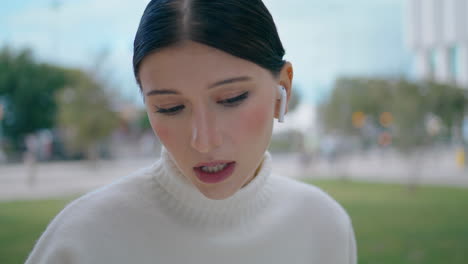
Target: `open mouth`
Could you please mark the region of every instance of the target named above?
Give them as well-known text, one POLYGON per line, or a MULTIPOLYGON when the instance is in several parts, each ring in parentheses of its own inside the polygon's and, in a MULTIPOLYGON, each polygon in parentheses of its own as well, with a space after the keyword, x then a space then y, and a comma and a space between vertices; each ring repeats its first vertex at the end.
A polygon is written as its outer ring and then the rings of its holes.
POLYGON ((236 162, 229 162, 227 163, 219 163, 213 166, 202 166, 194 167, 194 170, 199 180, 205 183, 215 183, 220 182, 224 180, 230 176, 234 171, 236 164, 236 162))

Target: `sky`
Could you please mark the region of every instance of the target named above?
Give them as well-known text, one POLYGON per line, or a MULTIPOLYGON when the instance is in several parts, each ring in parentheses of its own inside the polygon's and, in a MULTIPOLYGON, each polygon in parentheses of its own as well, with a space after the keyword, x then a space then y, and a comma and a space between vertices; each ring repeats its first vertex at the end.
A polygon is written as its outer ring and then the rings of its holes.
MULTIPOLYGON (((404 0, 279 0, 264 0, 274 19, 286 52, 285 59, 292 62, 294 69, 294 83, 305 102, 315 105, 325 100, 332 88, 334 80, 341 76, 361 76, 365 77, 380 76, 406 76, 410 73, 411 55, 404 41, 404 0)), ((120 93, 131 100, 142 102, 133 77, 132 62, 133 39, 141 16, 148 0, 17 0, 3 1, 0 11, 0 46, 8 46, 17 50, 24 48, 32 49, 38 61, 42 61, 91 70, 100 65, 102 71, 120 93)))

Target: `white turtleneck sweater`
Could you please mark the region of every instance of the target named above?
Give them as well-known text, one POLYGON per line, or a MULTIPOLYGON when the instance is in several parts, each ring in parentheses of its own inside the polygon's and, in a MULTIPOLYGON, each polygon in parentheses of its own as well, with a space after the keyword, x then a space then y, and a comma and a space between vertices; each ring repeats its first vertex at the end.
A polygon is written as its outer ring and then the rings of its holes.
POLYGON ((328 195, 316 187, 282 176, 271 174, 272 160, 269 152, 265 153, 262 165, 255 178, 232 196, 224 200, 211 200, 202 195, 180 172, 164 147, 161 158, 153 165, 88 194, 70 203, 49 225, 38 241, 26 262, 28 264, 86 263, 179 264, 187 263, 260 264, 289 263, 306 264, 356 264, 356 245, 351 221, 344 209, 328 195))

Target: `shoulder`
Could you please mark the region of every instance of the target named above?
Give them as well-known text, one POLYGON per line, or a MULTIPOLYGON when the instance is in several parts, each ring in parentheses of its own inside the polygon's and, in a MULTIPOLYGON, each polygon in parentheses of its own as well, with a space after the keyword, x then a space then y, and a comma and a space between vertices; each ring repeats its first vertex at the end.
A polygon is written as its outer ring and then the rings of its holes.
POLYGON ((145 201, 146 196, 151 193, 152 183, 152 166, 141 169, 133 173, 88 193, 71 202, 57 215, 51 224, 56 223, 62 225, 69 222, 73 223, 93 221, 95 223, 104 218, 112 217, 120 210, 136 210, 146 206, 145 201))
POLYGON ((273 181, 274 182, 275 194, 274 203, 280 208, 283 216, 287 215, 287 225, 298 233, 296 237, 305 237, 317 252, 330 252, 330 256, 335 254, 337 259, 341 259, 335 263, 356 263, 356 243, 351 219, 343 206, 336 201, 333 197, 318 187, 308 183, 286 177, 276 176, 273 181))
POLYGON ((351 220, 348 214, 341 204, 336 201, 332 196, 317 186, 294 179, 280 176, 273 176, 275 188, 280 194, 277 203, 284 203, 284 206, 291 208, 300 214, 305 218, 314 223, 321 226, 333 226, 334 228, 338 228, 344 231, 348 230, 351 224, 351 220))
POLYGON ((103 239, 112 241, 115 236, 133 231, 128 229, 128 223, 132 221, 136 218, 141 219, 143 214, 148 211, 148 207, 151 207, 151 193, 152 175, 155 171, 150 167, 141 169, 106 186, 102 187, 84 195, 68 204, 50 223, 36 244, 28 259, 32 263, 39 263, 43 260, 70 258, 72 254, 82 256, 88 251, 90 247, 103 239))

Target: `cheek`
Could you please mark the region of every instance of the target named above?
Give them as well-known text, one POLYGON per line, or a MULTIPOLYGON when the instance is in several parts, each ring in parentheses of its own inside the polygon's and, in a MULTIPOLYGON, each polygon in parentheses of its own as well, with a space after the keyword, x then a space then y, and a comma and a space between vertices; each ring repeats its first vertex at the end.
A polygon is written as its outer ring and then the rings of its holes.
POLYGON ((164 145, 166 145, 171 142, 171 131, 169 127, 163 123, 159 123, 152 121, 151 124, 152 128, 156 135, 164 145))
POLYGON ((242 129, 245 135, 251 134, 259 134, 257 133, 263 134, 270 127, 269 124, 272 118, 272 114, 269 108, 265 105, 256 105, 249 108, 242 112, 242 116, 241 121, 239 125, 242 129))

